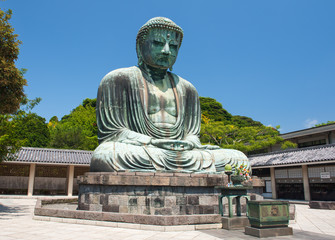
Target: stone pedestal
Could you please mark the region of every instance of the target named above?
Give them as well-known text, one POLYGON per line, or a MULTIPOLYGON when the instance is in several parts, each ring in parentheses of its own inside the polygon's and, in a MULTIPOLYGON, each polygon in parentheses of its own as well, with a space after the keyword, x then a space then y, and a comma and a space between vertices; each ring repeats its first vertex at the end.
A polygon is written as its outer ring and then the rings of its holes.
POLYGON ((243 229, 247 226, 250 226, 248 218, 246 216, 243 216, 239 217, 222 217, 222 227, 223 229, 232 230, 243 229))
MULTIPOLYGON (((224 186, 227 182, 227 176, 220 174, 202 174, 143 172, 112 172, 110 173, 87 173, 83 176, 78 177, 79 190, 78 203, 78 209, 82 210, 100 212, 107 212, 117 214, 143 216, 140 222, 161 225, 163 221, 165 225, 203 224, 221 223, 221 217, 219 214, 219 192, 214 186, 224 186)), ((138 220, 139 217, 129 219, 138 220)))
POLYGON ((247 226, 246 228, 245 226, 245 234, 261 238, 272 237, 280 236, 293 235, 293 230, 291 227, 287 227, 269 228, 256 228, 247 226))

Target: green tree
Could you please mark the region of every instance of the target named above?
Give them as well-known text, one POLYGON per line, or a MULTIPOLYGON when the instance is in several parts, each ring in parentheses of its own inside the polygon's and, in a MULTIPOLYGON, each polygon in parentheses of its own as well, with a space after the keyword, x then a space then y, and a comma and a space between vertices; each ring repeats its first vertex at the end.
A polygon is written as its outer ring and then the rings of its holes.
POLYGON ((211 120, 212 122, 219 121, 229 125, 234 125, 242 127, 253 126, 263 126, 263 124, 248 117, 236 115, 234 116, 227 111, 227 110, 223 108, 221 103, 217 102, 215 99, 207 97, 200 97, 200 104, 202 115, 211 120))
POLYGON ((285 141, 279 136, 279 126, 276 128, 268 127, 264 126, 261 122, 255 121, 251 118, 237 115, 235 116, 231 115, 227 110, 223 109, 222 105, 214 99, 200 97, 202 116, 200 136, 200 139, 203 144, 212 144, 217 145, 223 148, 230 148, 237 149, 246 153, 262 150, 274 145, 274 144, 281 143, 282 150, 283 149, 296 146, 293 142, 285 141))
POLYGON ((30 147, 44 147, 48 146, 50 139, 50 133, 47 125, 44 118, 39 116, 35 113, 29 113, 23 113, 16 116, 13 120, 15 126, 12 133, 12 137, 15 139, 23 140, 24 142, 23 146, 30 147))
MULTIPOLYGON (((261 126, 239 126, 228 124, 221 122, 210 121, 206 121, 201 125, 200 139, 202 143, 207 144, 212 144, 217 145, 223 148, 237 149, 245 153, 251 152, 256 150, 260 150, 274 145, 274 144, 283 142, 283 139, 279 135, 279 133, 277 129, 271 127, 261 126)), ((287 141, 282 144, 282 148, 295 147, 293 143, 287 141)))
POLYGON ((232 117, 232 116, 228 111, 223 108, 221 103, 217 102, 215 99, 207 97, 200 97, 200 105, 202 114, 213 121, 230 121, 232 117))
POLYGON ((13 114, 0 114, 0 162, 4 160, 14 160, 16 156, 13 154, 16 152, 23 146, 38 147, 44 147, 48 145, 49 139, 49 131, 45 122, 45 119, 41 117, 34 113, 31 113, 32 108, 38 104, 41 100, 41 98, 37 98, 33 100, 30 100, 24 97, 21 103, 20 109, 13 114))
POLYGON ((93 105, 94 99, 85 99, 82 104, 73 110, 70 114, 63 117, 61 121, 57 122, 52 122, 50 121, 48 125, 51 133, 50 147, 59 148, 71 149, 94 150, 98 146, 97 133, 97 128, 95 112, 94 103, 93 105))
POLYGON ((260 127, 264 125, 261 122, 255 121, 251 118, 244 116, 234 115, 236 116, 233 116, 230 122, 230 123, 240 127, 245 127, 249 126, 260 127))
POLYGON ((20 104, 25 96, 23 88, 26 84, 26 81, 23 76, 25 70, 20 70, 16 67, 15 62, 18 58, 20 41, 17 39, 18 35, 14 34, 14 30, 9 21, 11 18, 12 13, 11 9, 6 12, 0 9, 0 114, 8 114, 15 113, 19 108, 20 104))
POLYGON ((53 116, 49 121, 50 122, 55 122, 55 123, 59 122, 58 117, 57 116, 53 116))
POLYGON ((20 70, 16 67, 15 62, 18 58, 20 41, 17 39, 18 35, 14 34, 14 30, 9 21, 11 18, 12 13, 11 9, 6 12, 0 9, 0 162, 6 158, 8 160, 13 159, 14 155, 10 153, 18 151, 23 143, 21 140, 13 138, 12 135, 15 125, 13 121, 13 116, 8 114, 14 114, 19 108, 25 96, 23 88, 26 84, 26 81, 23 76, 25 69, 20 70))
POLYGON ((85 99, 84 99, 82 104, 84 107, 89 106, 94 107, 92 108, 96 108, 96 98, 93 99, 87 98, 85 99))
POLYGON ((13 137, 14 132, 16 124, 14 120, 14 118, 18 116, 16 116, 5 114, 0 114, 0 163, 5 160, 11 160, 15 159, 14 153, 20 149, 21 147, 25 142, 25 140, 18 139, 13 137))

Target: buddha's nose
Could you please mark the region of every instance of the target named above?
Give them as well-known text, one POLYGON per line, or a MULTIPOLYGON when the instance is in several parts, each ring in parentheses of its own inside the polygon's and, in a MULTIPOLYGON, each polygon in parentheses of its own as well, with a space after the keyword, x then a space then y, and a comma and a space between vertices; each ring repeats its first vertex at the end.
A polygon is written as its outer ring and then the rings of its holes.
POLYGON ((171 54, 170 48, 168 43, 167 42, 161 52, 164 54, 169 55, 171 54))

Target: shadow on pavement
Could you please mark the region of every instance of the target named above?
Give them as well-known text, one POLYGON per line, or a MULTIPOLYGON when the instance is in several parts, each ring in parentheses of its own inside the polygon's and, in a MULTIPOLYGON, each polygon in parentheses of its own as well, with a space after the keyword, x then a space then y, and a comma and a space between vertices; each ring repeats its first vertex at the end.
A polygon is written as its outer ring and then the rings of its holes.
POLYGON ((299 239, 311 239, 316 240, 314 239, 321 240, 334 240, 334 236, 330 235, 317 233, 305 231, 299 230, 293 230, 295 238, 296 236, 298 240, 299 239))
POLYGON ((13 207, 4 205, 0 203, 0 219, 3 220, 10 219, 10 215, 12 219, 13 216, 24 216, 27 214, 24 212, 30 208, 27 206, 22 206, 18 207, 18 206, 13 207))
MULTIPOLYGON (((298 230, 293 230, 293 236, 280 236, 264 238, 267 240, 271 240, 278 239, 282 240, 297 239, 318 240, 334 240, 334 236, 325 234, 315 233, 306 231, 298 230)), ((233 239, 238 240, 238 239, 242 240, 247 239, 259 239, 259 238, 244 234, 244 230, 230 230, 230 231, 222 229, 215 229, 211 230, 202 230, 201 232, 205 233, 214 237, 224 239, 233 239)))

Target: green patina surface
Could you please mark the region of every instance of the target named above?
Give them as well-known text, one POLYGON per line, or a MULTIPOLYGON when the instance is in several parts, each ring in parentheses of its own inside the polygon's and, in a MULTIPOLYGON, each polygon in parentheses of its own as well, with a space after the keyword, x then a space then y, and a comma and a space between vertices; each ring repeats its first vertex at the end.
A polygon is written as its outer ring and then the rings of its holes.
POLYGON ((248 201, 248 216, 251 226, 254 227, 260 228, 273 227, 288 226, 289 220, 289 207, 288 202, 282 201, 248 201))
POLYGON ((254 187, 248 186, 238 185, 235 185, 231 186, 216 186, 215 188, 221 190, 221 194, 219 196, 219 211, 222 217, 223 215, 223 206, 222 199, 226 197, 228 200, 228 210, 229 210, 228 214, 230 218, 234 217, 233 212, 233 200, 235 197, 236 201, 236 214, 237 216, 241 216, 241 206, 240 201, 242 197, 246 198, 248 202, 249 199, 250 201, 250 197, 251 196, 247 195, 247 190, 249 190, 253 188, 254 187))
POLYGON ((176 61, 183 37, 183 30, 171 20, 163 17, 155 17, 142 26, 138 33, 136 41, 136 48, 138 59, 138 66, 127 68, 118 69, 109 73, 103 78, 99 87, 96 107, 99 145, 94 152, 91 162, 91 171, 98 172, 105 172, 126 170, 159 171, 168 170, 182 172, 223 172, 226 165, 235 166, 245 166, 250 170, 250 165, 247 158, 242 152, 231 149, 222 149, 218 146, 208 145, 201 145, 199 138, 201 119, 201 113, 198 93, 191 83, 175 74, 169 72, 176 61))

